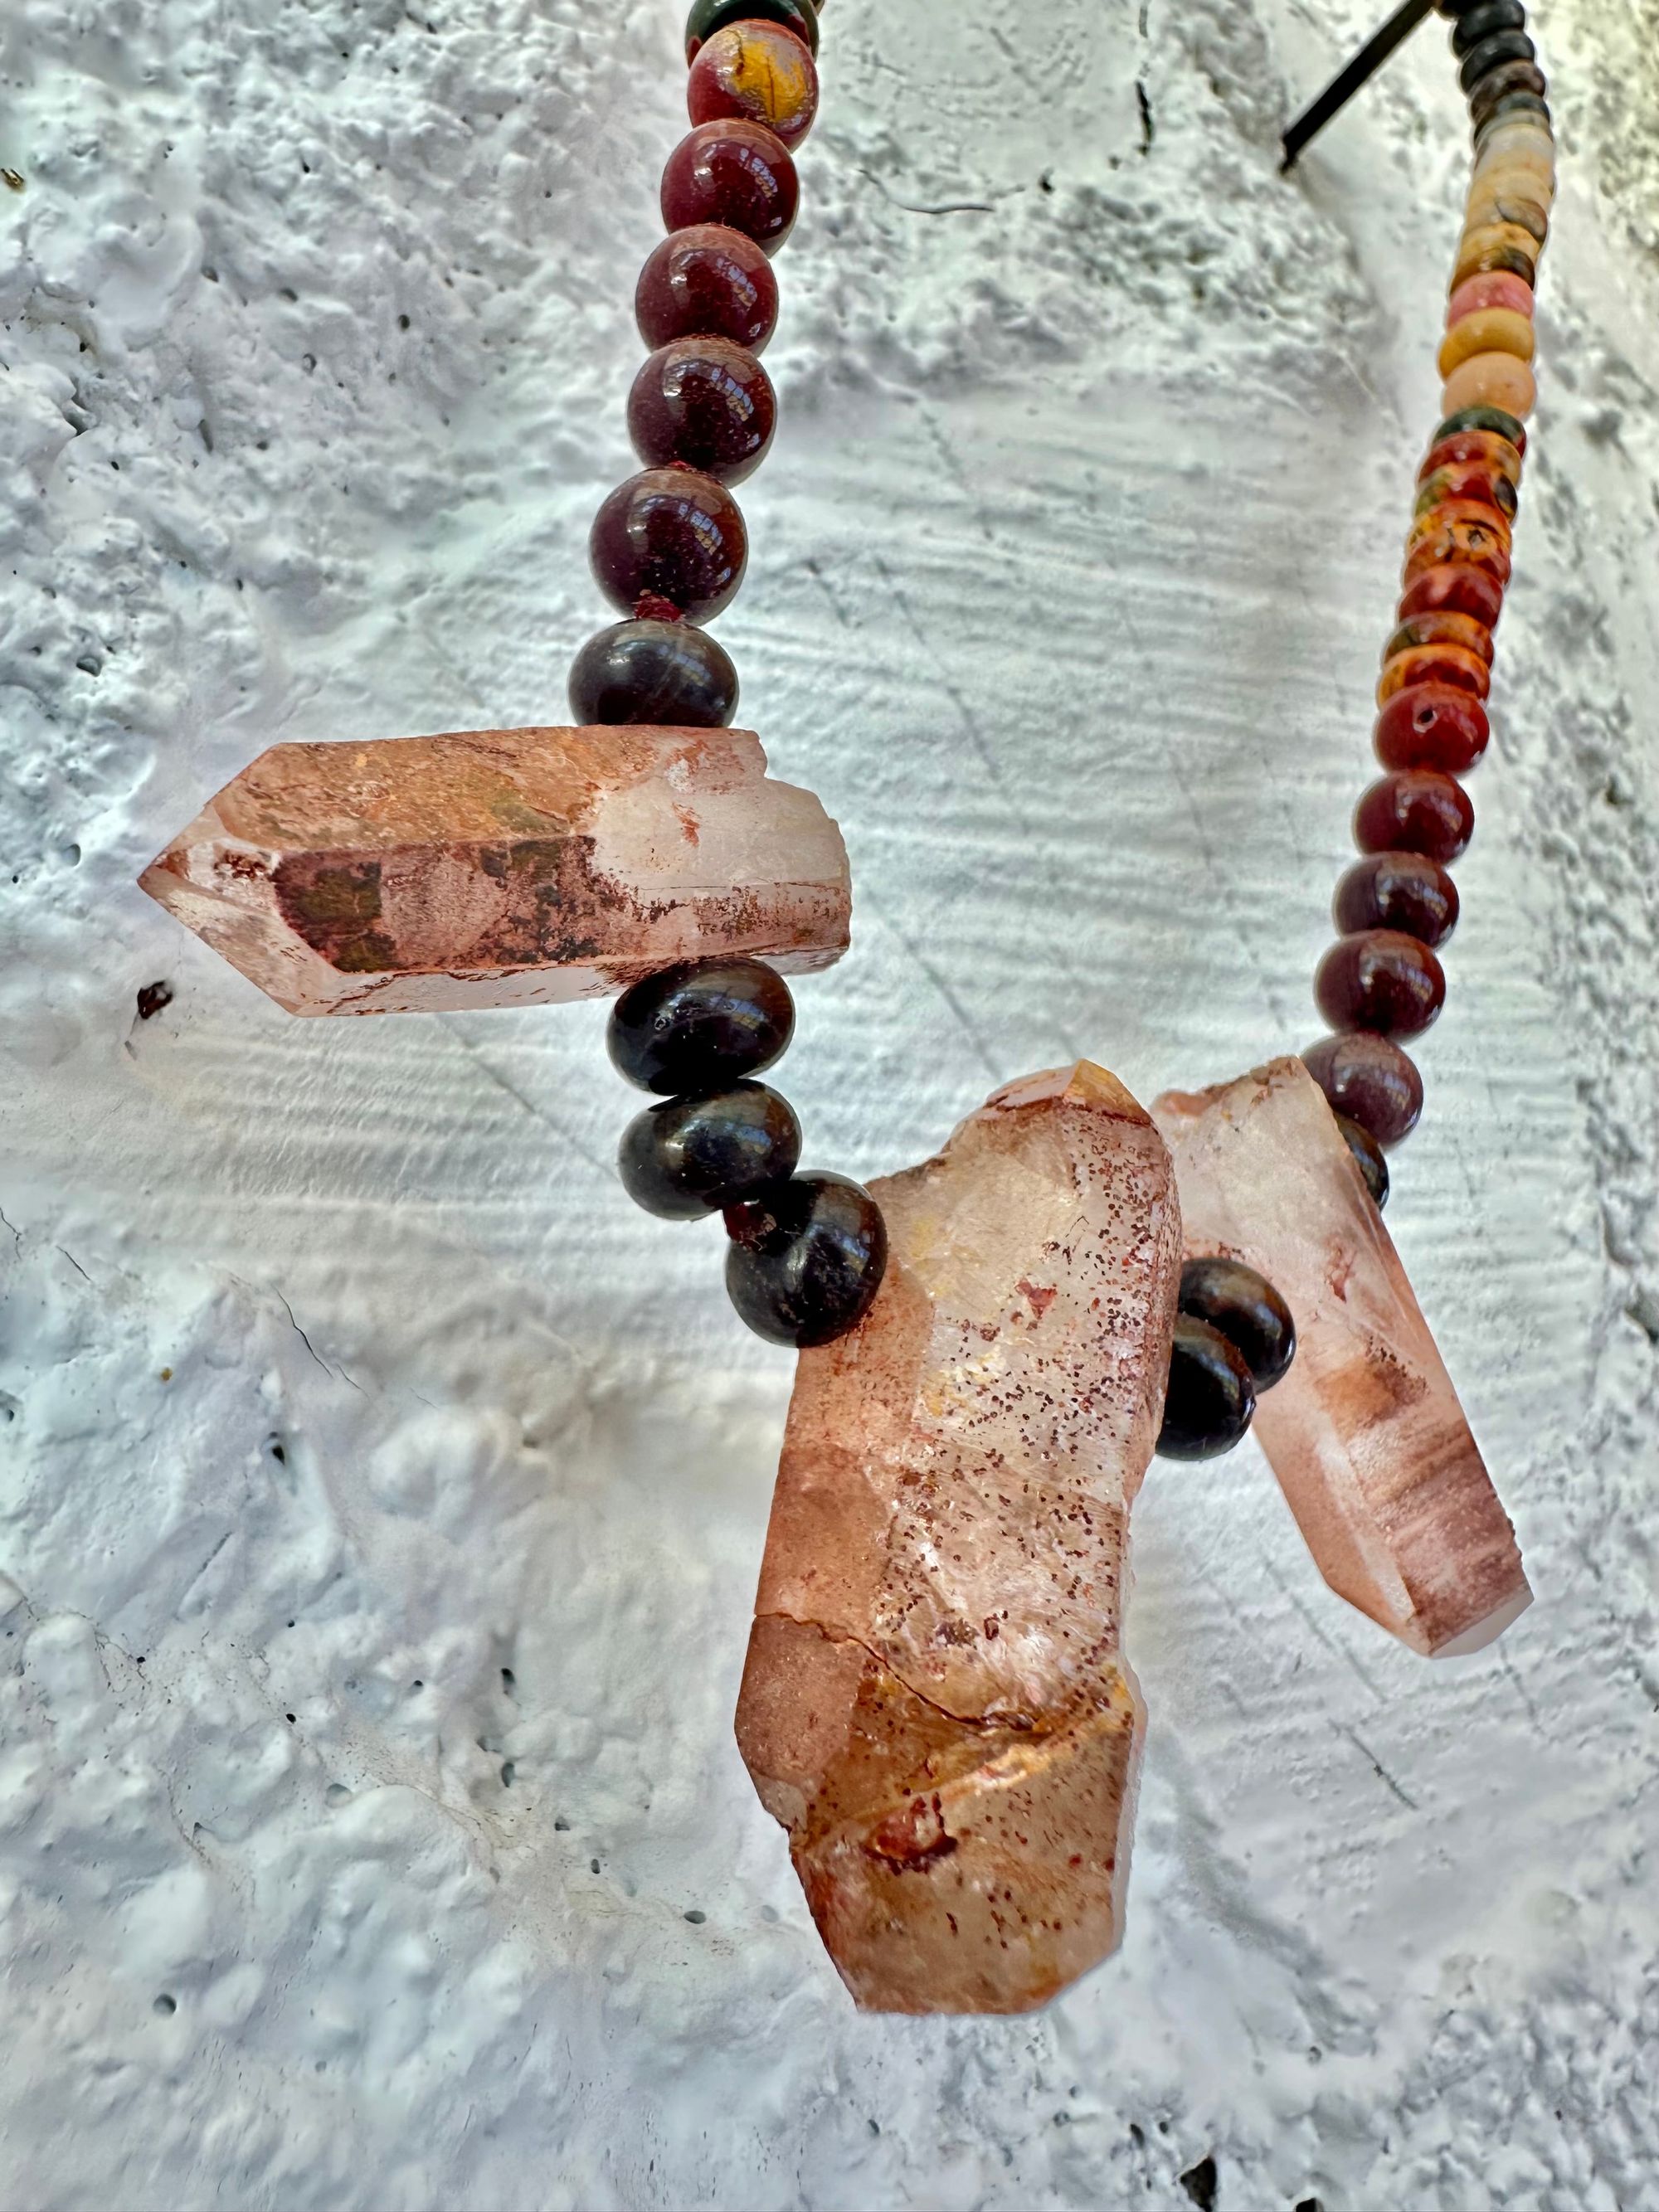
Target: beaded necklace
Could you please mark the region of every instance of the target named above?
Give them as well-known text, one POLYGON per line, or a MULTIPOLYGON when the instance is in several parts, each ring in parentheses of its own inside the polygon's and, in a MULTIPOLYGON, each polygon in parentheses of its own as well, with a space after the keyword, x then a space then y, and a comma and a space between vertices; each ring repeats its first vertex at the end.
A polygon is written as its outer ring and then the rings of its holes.
MULTIPOLYGON (((589 538, 593 575, 623 618, 580 648, 569 677, 574 726, 270 750, 228 786, 146 872, 143 885, 291 1012, 421 1011, 617 992, 607 1042, 621 1074, 657 1097, 623 1135, 621 1180, 639 1204, 667 1218, 724 1217, 728 1292, 744 1322, 801 1358, 738 1716, 738 1739, 764 1800, 784 1822, 820 1931, 860 2002, 903 2010, 1011 2010, 1044 2000, 1116 1941, 1140 1725, 1139 1698, 1118 1649, 1125 1520, 1150 1455, 1206 1457, 1257 1431, 1328 1583, 1420 1651, 1474 1648, 1528 1602, 1515 1541, 1381 1220, 1391 1148, 1418 1122, 1423 1085, 1403 1044, 1437 1018, 1473 809, 1460 782, 1488 744, 1487 696, 1534 395, 1534 289, 1555 186, 1550 113, 1521 0, 1441 0, 1471 111, 1474 164, 1439 354, 1443 413, 1419 471, 1398 606, 1376 690, 1378 780, 1363 794, 1314 995, 1332 1033, 1234 1084, 1140 1106, 1090 1062, 1000 1091, 933 1161, 868 1190, 840 1174, 800 1171, 800 1123, 763 1075, 787 1048, 795 1015, 783 971, 828 965, 847 947, 849 882, 838 834, 811 796, 768 779, 757 738, 735 728, 737 672, 707 629, 743 581, 747 537, 732 492, 767 454, 778 410, 762 358, 779 309, 771 261, 796 218, 796 153, 817 112, 814 0, 695 0, 686 29, 690 130, 663 173, 664 240, 644 264, 635 305, 647 347, 627 410, 642 470, 603 501, 589 538)), ((1285 164, 1431 6, 1410 0, 1285 137, 1285 164)))

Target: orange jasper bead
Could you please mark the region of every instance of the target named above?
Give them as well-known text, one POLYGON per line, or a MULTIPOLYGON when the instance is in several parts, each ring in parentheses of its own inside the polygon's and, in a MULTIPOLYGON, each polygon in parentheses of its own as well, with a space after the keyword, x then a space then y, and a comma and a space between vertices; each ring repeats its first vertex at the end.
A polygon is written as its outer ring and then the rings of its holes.
POLYGON ((1508 532, 1497 511, 1462 504, 1434 509, 1414 524, 1408 543, 1403 575, 1408 586, 1427 569, 1444 565, 1464 565, 1483 569, 1501 586, 1507 583, 1510 572, 1508 532))
POLYGON ((1421 485, 1438 471, 1472 463, 1480 465, 1494 475, 1500 475, 1518 489, 1522 472, 1522 457, 1515 445, 1499 432, 1471 429, 1458 432, 1438 441, 1430 451, 1419 471, 1417 481, 1421 485))
POLYGON ((1381 708, 1399 692, 1413 686, 1439 684, 1470 692, 1484 700, 1491 688, 1488 665, 1475 653, 1454 644, 1431 644, 1399 652, 1385 663, 1376 686, 1376 702, 1381 708))
POLYGON ((1451 295, 1447 308, 1446 326, 1449 330, 1465 317, 1486 309, 1505 308, 1528 318, 1534 313, 1534 296, 1531 288, 1509 272, 1494 270, 1469 278, 1451 295))
POLYGON ((1437 366, 1443 380, 1473 356, 1487 353, 1506 353, 1523 362, 1531 362, 1536 341, 1531 318, 1509 308, 1493 307, 1477 310, 1462 316, 1449 329, 1440 348, 1437 366))
POLYGON ((1488 665, 1493 659, 1493 641, 1490 628, 1472 616, 1447 607, 1409 617, 1401 623, 1383 651, 1384 663, 1411 648, 1437 644, 1453 644, 1475 655, 1488 665))
POLYGON ((1443 415, 1448 417, 1467 408, 1478 405, 1495 407, 1517 419, 1525 419, 1536 402, 1536 384, 1528 362, 1508 352, 1482 351, 1465 360, 1451 371, 1442 387, 1443 415))
POLYGON ((804 139, 813 124, 818 104, 817 76, 811 54, 801 39, 778 23, 758 18, 728 24, 705 40, 693 61, 688 81, 688 108, 694 125, 736 117, 763 124, 792 149, 804 139))
POLYGON ((1414 503, 1413 514, 1420 515, 1448 501, 1470 501, 1495 507, 1507 520, 1512 520, 1518 508, 1518 495, 1510 479, 1477 463, 1447 465, 1423 479, 1414 503))

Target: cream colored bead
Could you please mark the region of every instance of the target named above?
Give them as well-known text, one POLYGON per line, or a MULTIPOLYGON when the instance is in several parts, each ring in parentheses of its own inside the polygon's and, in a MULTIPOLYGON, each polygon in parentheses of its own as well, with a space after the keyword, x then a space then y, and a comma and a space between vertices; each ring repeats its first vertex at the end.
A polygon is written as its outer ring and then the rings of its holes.
POLYGON ((1474 311, 1454 323, 1444 337, 1438 356, 1438 368, 1443 379, 1449 378, 1464 362, 1483 353, 1505 353, 1524 362, 1531 361, 1534 349, 1534 331, 1529 317, 1512 310, 1490 308, 1474 311))
POLYGON ((1525 177, 1534 181, 1549 200, 1554 197, 1556 169, 1553 142, 1535 131, 1520 129, 1493 133, 1482 149, 1473 173, 1471 190, 1489 184, 1496 176, 1525 177))
POLYGON ((1530 233, 1540 251, 1548 234, 1548 210, 1531 179, 1496 190, 1488 185, 1471 192, 1464 214, 1465 232, 1500 223, 1516 223, 1530 233))
POLYGON ((1532 369, 1514 354, 1506 352, 1479 353, 1462 362, 1443 380, 1441 406, 1443 419, 1472 407, 1491 405, 1522 421, 1531 412, 1537 393, 1532 369))

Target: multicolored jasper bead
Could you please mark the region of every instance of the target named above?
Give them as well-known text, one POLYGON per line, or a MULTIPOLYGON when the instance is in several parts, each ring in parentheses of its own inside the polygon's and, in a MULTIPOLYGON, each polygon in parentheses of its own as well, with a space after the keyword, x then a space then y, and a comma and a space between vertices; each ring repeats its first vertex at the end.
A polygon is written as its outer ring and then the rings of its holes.
POLYGON ((793 150, 811 131, 819 102, 817 71, 811 52, 795 33, 769 21, 751 19, 729 24, 703 42, 692 64, 688 82, 688 106, 691 120, 696 125, 733 116, 763 123, 793 150))
POLYGON ((1376 688, 1376 703, 1381 707, 1406 689, 1430 684, 1443 684, 1464 690, 1483 700, 1490 690, 1490 671, 1486 661, 1458 645, 1441 643, 1407 648, 1389 658, 1384 664, 1376 688))
POLYGON ((771 442, 777 418, 773 386, 757 357, 732 341, 713 336, 678 339, 653 354, 638 371, 628 404, 628 426, 635 451, 647 465, 664 466, 678 462, 729 484, 742 481, 761 463, 771 442))
POLYGON ((1484 463, 1449 464, 1422 479, 1413 507, 1413 515, 1421 515, 1450 501, 1471 501, 1496 508, 1507 521, 1512 521, 1519 507, 1516 482, 1505 474, 1491 471, 1484 463))
POLYGON ((1457 646, 1490 666, 1493 658, 1493 640, 1489 628, 1474 617, 1451 609, 1421 612, 1402 622, 1384 647, 1383 664, 1415 647, 1447 644, 1457 646))
POLYGON ((1466 204, 1464 221, 1465 231, 1501 224, 1513 224, 1528 232, 1540 252, 1548 236, 1548 210, 1541 199, 1532 196, 1531 188, 1521 181, 1500 179, 1484 185, 1466 204))
POLYGON ((1475 406, 1458 410, 1444 418, 1436 428, 1431 440, 1431 449, 1451 437, 1473 430, 1491 431, 1505 439, 1523 459, 1527 449, 1527 435, 1523 422, 1499 409, 1488 406, 1475 406))
POLYGON ((1449 327, 1440 348, 1437 364, 1443 380, 1472 357, 1485 353, 1506 353, 1526 363, 1532 360, 1535 347, 1535 334, 1530 316, 1506 307, 1494 307, 1468 312, 1449 327))
POLYGON ((1529 94, 1542 102, 1547 92, 1547 82, 1534 62, 1513 61, 1490 70, 1469 100, 1471 125, 1477 131, 1499 111, 1502 103, 1514 93, 1529 94))
POLYGON ((1391 772, 1370 786, 1356 806, 1352 827, 1353 842, 1364 854, 1412 853, 1443 864, 1459 857, 1467 848, 1473 834, 1475 811, 1468 793, 1449 775, 1438 770, 1411 769, 1391 772))
POLYGON ((1443 438, 1431 447, 1419 470, 1417 482, 1420 487, 1439 471, 1476 465, 1505 479, 1518 491, 1522 475, 1522 453, 1505 438, 1492 431, 1468 430, 1443 438))
POLYGON ((774 333, 779 306, 778 282, 763 252, 754 240, 727 225, 698 224, 673 233, 654 250, 641 270, 635 297, 636 322, 647 345, 654 349, 686 336, 722 336, 758 356, 774 333))
POLYGON ((1437 947, 1453 933, 1459 911, 1458 894, 1451 877, 1437 861, 1419 853, 1395 849, 1371 853, 1354 863, 1340 880, 1332 904, 1335 927, 1346 934, 1374 930, 1401 932, 1431 947, 1437 947))
POLYGON ((1468 690, 1441 684, 1424 684, 1397 692, 1382 708, 1374 726, 1374 749, 1380 763, 1388 769, 1431 769, 1454 775, 1467 773, 1483 756, 1490 736, 1490 726, 1481 702, 1468 690))
POLYGON ((1471 617, 1490 632, 1495 629, 1502 611, 1504 595, 1502 582, 1487 570, 1464 563, 1449 563, 1420 568, 1402 593, 1397 611, 1401 622, 1441 611, 1455 611, 1471 617))
POLYGON ((1444 1006, 1445 974, 1433 951, 1416 938, 1392 929, 1373 927, 1342 938, 1327 951, 1316 972, 1314 994, 1320 1011, 1334 1029, 1411 1036, 1427 1030, 1444 1006))
POLYGON ((1536 383, 1528 364, 1510 352, 1484 351, 1464 360, 1448 375, 1443 386, 1442 402, 1449 412, 1470 404, 1493 404, 1519 417, 1529 414, 1536 400, 1536 383))
POLYGON ((1509 527, 1497 510, 1464 502, 1444 503, 1415 520, 1409 535, 1402 580, 1407 585, 1425 570, 1437 566, 1462 564, 1486 569, 1500 586, 1508 583, 1510 572, 1509 527))
POLYGON ((1449 290, 1455 290, 1472 276, 1496 271, 1514 273, 1535 291, 1538 240, 1517 225, 1498 223, 1479 226, 1464 233, 1449 290))
POLYGON ((1470 314, 1489 310, 1507 310, 1530 319, 1534 312, 1535 295, 1522 280, 1503 270, 1473 276, 1449 295, 1445 321, 1448 330, 1470 314))
POLYGON ((1298 1055, 1337 1114, 1359 1123, 1382 1147, 1390 1147, 1408 1134, 1420 1116, 1423 1101, 1421 1077, 1407 1054, 1389 1038, 1375 1033, 1349 1031, 1322 1038, 1298 1055))
POLYGON ((694 62, 705 42, 726 26, 740 21, 763 20, 780 25, 803 40, 811 55, 816 56, 819 43, 819 27, 813 0, 695 0, 688 17, 685 32, 685 55, 688 64, 694 62))
POLYGON ((793 163, 783 142, 761 123, 732 118, 698 125, 677 146, 664 171, 660 193, 662 217, 669 231, 708 223, 726 225, 756 240, 769 255, 781 247, 793 224, 799 204, 799 186, 793 163))
POLYGON ((590 536, 590 557, 595 578, 614 605, 641 617, 701 623, 710 619, 731 601, 740 584, 747 558, 746 532, 738 509, 726 489, 710 477, 678 466, 645 470, 612 492, 598 511, 590 536))

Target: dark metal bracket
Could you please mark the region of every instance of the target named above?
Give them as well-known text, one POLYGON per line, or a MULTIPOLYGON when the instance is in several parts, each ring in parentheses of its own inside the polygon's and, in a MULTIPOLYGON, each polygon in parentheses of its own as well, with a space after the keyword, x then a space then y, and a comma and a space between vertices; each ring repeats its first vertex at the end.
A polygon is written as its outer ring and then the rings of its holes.
POLYGON ((1284 133, 1281 173, 1288 173, 1312 139, 1432 10, 1434 0, 1405 0, 1364 46, 1284 133))

